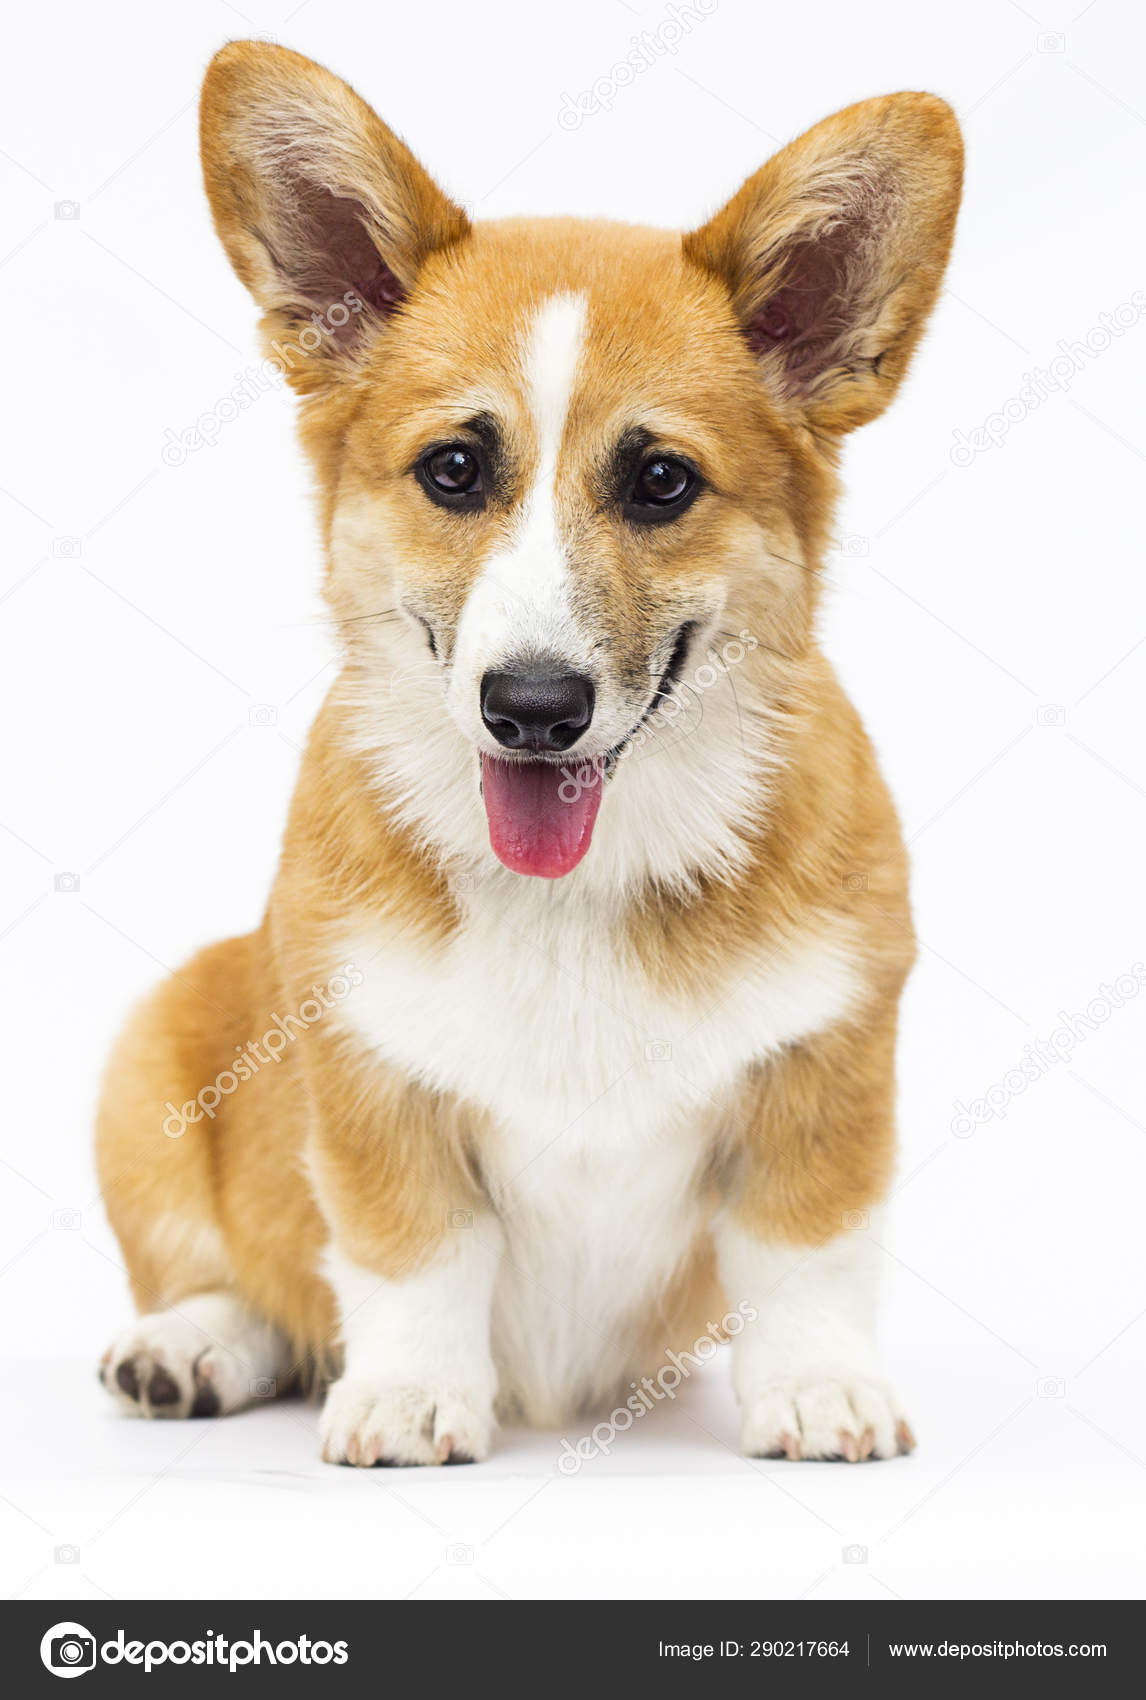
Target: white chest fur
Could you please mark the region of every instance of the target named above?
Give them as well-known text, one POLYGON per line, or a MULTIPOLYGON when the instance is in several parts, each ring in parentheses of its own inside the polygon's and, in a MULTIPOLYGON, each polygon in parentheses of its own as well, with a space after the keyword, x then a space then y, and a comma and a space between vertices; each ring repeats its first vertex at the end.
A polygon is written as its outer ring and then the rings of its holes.
POLYGON ((744 964, 713 997, 671 996, 651 984, 616 930, 557 888, 506 877, 469 896, 466 925, 443 947, 432 949, 394 928, 339 942, 339 960, 355 960, 365 978, 336 1013, 372 1051, 431 1088, 454 1094, 487 1112, 494 1134, 482 1158, 487 1184, 506 1233, 506 1253, 494 1300, 494 1344, 503 1379, 537 1422, 557 1421, 571 1406, 607 1392, 626 1375, 633 1319, 647 1313, 700 1231, 697 1178, 714 1112, 751 1062, 840 1018, 862 989, 858 972, 843 943, 824 934, 805 937, 782 954, 744 964))

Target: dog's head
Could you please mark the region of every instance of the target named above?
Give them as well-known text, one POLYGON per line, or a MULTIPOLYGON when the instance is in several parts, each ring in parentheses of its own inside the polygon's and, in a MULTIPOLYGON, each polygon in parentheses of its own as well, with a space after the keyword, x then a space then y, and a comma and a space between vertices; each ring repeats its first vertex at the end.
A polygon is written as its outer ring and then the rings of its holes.
POLYGON ((202 107, 203 164, 216 226, 237 271, 263 309, 268 353, 304 398, 302 432, 318 469, 329 552, 327 591, 350 662, 360 739, 383 758, 392 796, 441 851, 471 857, 493 851, 514 871, 556 877, 580 863, 597 828, 596 865, 612 879, 650 872, 670 881, 733 863, 759 808, 775 727, 797 700, 810 660, 817 577, 830 519, 839 438, 884 409, 900 382, 939 287, 952 236, 962 167, 958 128, 947 105, 925 94, 866 101, 827 120, 772 158, 706 225, 686 236, 638 227, 546 219, 471 224, 352 89, 310 61, 276 46, 237 42, 219 54, 208 72, 202 107))

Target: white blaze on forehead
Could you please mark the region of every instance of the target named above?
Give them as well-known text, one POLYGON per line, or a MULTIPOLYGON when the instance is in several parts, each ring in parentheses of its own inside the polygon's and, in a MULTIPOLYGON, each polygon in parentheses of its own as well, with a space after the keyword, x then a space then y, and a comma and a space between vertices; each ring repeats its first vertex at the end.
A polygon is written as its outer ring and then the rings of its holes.
POLYGON ((565 294, 549 297, 537 311, 523 338, 526 396, 538 452, 532 486, 524 497, 510 546, 491 558, 469 596, 459 627, 456 672, 471 682, 483 672, 533 652, 551 654, 571 666, 585 659, 585 639, 577 632, 570 609, 568 563, 558 521, 556 487, 560 449, 585 339, 587 313, 585 297, 565 294))
POLYGON ((539 440, 540 464, 536 488, 553 485, 560 446, 585 336, 586 302, 583 296, 559 295, 550 298, 536 315, 530 334, 527 361, 529 401, 539 440))

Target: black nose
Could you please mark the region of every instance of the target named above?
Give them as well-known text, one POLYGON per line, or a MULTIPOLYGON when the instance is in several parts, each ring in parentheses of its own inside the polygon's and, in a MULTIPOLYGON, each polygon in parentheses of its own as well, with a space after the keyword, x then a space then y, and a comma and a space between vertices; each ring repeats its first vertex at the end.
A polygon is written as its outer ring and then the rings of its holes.
POLYGON ((498 671, 486 672, 481 685, 481 712, 486 727, 502 746, 511 749, 563 751, 571 747, 591 723, 595 697, 593 683, 582 676, 569 674, 557 676, 498 671))

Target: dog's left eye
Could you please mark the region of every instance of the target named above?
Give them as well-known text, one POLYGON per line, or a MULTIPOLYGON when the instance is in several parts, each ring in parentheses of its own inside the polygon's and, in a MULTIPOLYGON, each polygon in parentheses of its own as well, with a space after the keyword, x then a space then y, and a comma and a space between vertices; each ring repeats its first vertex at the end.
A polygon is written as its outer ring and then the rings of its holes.
POLYGON ((646 523, 674 517, 687 507, 699 489, 700 481, 692 466, 678 457, 659 455, 646 461, 638 471, 625 507, 626 517, 638 523, 646 523))
POLYGON ((481 465, 476 453, 465 445, 456 444, 435 448, 422 457, 416 469, 420 481, 427 494, 440 503, 450 507, 479 505, 483 494, 481 465))

